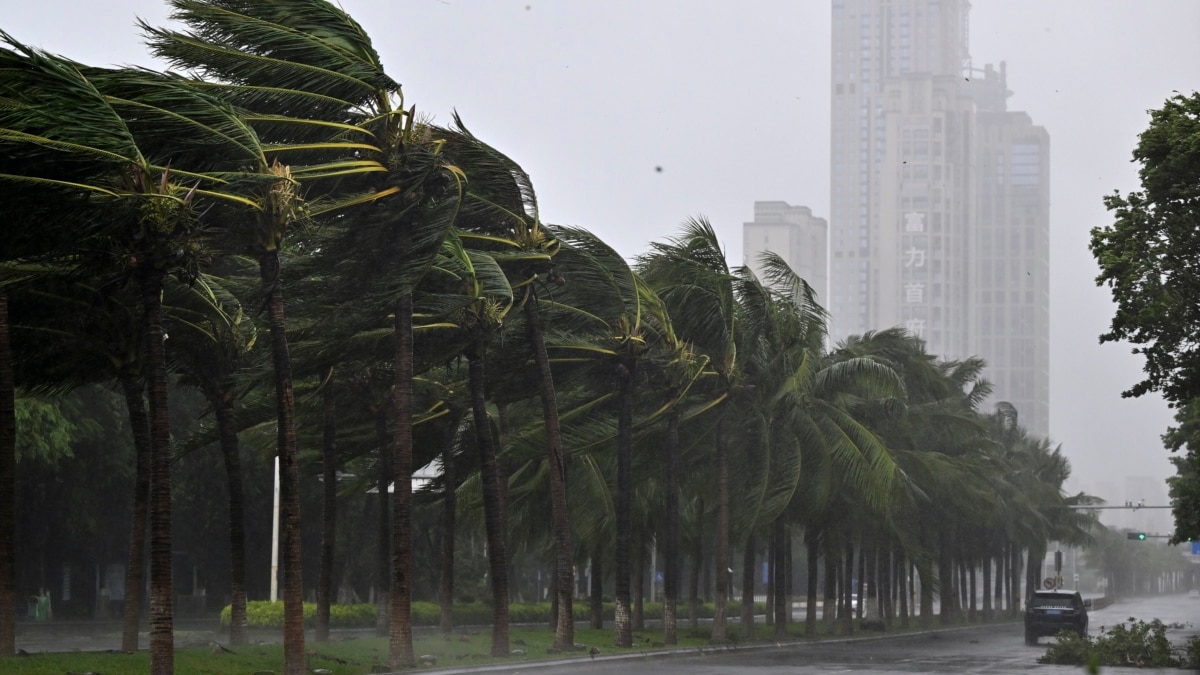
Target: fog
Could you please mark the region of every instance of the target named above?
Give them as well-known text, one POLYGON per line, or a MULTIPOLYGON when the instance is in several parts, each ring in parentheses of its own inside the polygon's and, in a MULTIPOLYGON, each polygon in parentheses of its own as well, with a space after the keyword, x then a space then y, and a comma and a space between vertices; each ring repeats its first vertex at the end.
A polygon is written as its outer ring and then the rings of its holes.
MULTIPOLYGON (((741 264, 741 224, 752 219, 755 200, 784 200, 829 218, 830 114, 830 5, 828 1, 596 0, 571 2, 536 0, 345 0, 340 4, 371 33, 389 72, 404 85, 407 104, 444 123, 456 109, 472 131, 513 157, 532 175, 545 221, 586 226, 628 256, 675 233, 681 220, 698 215, 709 217, 724 238, 730 263, 741 264)), ((1094 286, 1097 269, 1087 248, 1089 229, 1110 222, 1100 198, 1107 193, 1137 188, 1136 168, 1128 158, 1150 110, 1177 91, 1191 92, 1200 78, 1200 4, 1190 0, 975 0, 970 13, 970 51, 975 66, 1006 61, 1011 110, 1025 110, 1051 138, 1051 436, 1073 463, 1072 491, 1085 490, 1113 502, 1167 503, 1163 480, 1174 472, 1158 437, 1171 422, 1171 412, 1159 398, 1123 399, 1120 393, 1138 381, 1142 362, 1125 346, 1097 344, 1113 313, 1108 291, 1094 286)), ((163 24, 166 4, 152 0, 107 0, 102 9, 81 0, 44 0, 7 6, 1 26, 19 40, 92 64, 152 64, 141 45, 133 18, 163 24)), ((1163 511, 1138 527, 1165 532, 1168 522, 1163 511)), ((1116 516, 1146 518, 1154 512, 1116 516)))

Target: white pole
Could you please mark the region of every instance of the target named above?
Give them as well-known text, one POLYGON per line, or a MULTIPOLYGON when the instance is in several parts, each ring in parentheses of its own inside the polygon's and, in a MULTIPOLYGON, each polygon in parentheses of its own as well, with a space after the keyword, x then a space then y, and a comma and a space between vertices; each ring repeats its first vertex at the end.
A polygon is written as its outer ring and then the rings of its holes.
POLYGON ((274 462, 274 484, 273 507, 272 540, 272 555, 270 585, 270 602, 278 601, 278 562, 279 540, 280 498, 279 461, 277 456, 274 462))

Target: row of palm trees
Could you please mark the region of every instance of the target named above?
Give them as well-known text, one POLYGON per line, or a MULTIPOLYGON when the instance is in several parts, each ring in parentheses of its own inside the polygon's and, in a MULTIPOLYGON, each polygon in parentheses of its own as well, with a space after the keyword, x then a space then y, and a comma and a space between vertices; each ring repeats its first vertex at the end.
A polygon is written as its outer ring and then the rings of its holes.
MULTIPOLYGON (((474 135, 457 116, 447 128, 421 119, 381 64, 368 35, 349 15, 325 1, 169 0, 182 31, 142 25, 152 52, 183 74, 85 66, 0 35, 0 209, 9 224, 0 259, 0 481, 16 484, 12 392, 63 391, 91 382, 113 382, 125 393, 138 457, 126 584, 125 649, 136 649, 148 521, 152 671, 173 672, 170 467, 174 453, 212 441, 222 452, 230 489, 231 642, 244 641, 246 624, 240 439, 270 430, 280 471, 285 671, 305 671, 298 483, 301 470, 321 471, 325 490, 316 639, 327 637, 338 491, 375 486, 391 522, 382 531, 390 666, 412 665, 412 470, 435 462, 441 470, 428 495, 444 504, 444 528, 480 521, 487 538, 495 655, 508 654, 509 566, 515 552, 543 554, 553 561, 556 646, 573 648, 573 565, 614 552, 616 586, 615 643, 632 644, 634 560, 652 537, 663 548, 666 641, 675 642, 682 556, 712 536, 716 606, 713 640, 724 641, 733 550, 751 560, 767 541, 776 632, 785 630, 791 540, 803 532, 809 556, 809 596, 815 600, 818 562, 825 559, 826 596, 849 608, 852 578, 871 578, 885 619, 911 616, 909 568, 921 577, 920 616, 930 618, 937 590, 945 619, 975 604, 976 572, 983 574, 983 612, 1019 606, 1023 554, 1037 560, 1050 540, 1083 542, 1090 521, 1061 490, 1069 468, 1059 451, 1023 432, 1011 407, 979 411, 990 392, 980 360, 945 361, 925 353, 923 342, 896 329, 867 334, 828 349, 824 313, 807 285, 775 255, 763 256, 761 279, 745 267, 730 268, 712 225, 698 218, 630 263, 588 230, 541 223, 532 182, 518 164, 474 135), (172 377, 203 392, 214 413, 211 435, 183 445, 170 439, 168 384, 172 377)), ((12 503, 0 507, 0 655, 13 653, 12 503)), ((443 553, 443 629, 452 624, 453 549, 443 553)), ((753 600, 753 576, 742 582, 744 598, 753 600)))

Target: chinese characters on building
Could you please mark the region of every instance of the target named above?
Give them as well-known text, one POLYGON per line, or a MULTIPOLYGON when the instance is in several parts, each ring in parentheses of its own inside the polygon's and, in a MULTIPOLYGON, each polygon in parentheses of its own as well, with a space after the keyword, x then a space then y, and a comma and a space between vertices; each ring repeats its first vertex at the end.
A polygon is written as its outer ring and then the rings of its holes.
MULTIPOLYGON (((926 263, 926 250, 916 245, 914 235, 925 233, 925 213, 910 212, 904 215, 904 231, 907 236, 907 245, 902 254, 902 263, 905 270, 905 276, 911 278, 914 271, 924 268, 926 263)), ((926 286, 925 281, 910 280, 903 283, 903 300, 905 307, 903 314, 907 317, 904 322, 905 329, 911 334, 917 337, 922 337, 926 321, 915 316, 907 305, 924 305, 926 286)))

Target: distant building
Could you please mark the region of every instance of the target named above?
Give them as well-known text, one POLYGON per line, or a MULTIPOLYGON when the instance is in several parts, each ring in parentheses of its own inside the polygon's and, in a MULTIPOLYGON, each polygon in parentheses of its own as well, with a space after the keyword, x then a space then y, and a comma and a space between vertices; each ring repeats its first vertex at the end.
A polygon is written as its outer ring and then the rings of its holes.
POLYGON ((969 63, 968 0, 832 0, 830 292, 830 330, 833 340, 898 325, 926 341, 929 352, 947 360, 981 356, 988 364, 984 376, 996 386, 991 402, 1006 400, 1017 406, 1020 423, 1036 435, 1049 434, 1049 137, 1024 113, 1008 111, 1005 68, 976 70, 969 63))
POLYGON ((743 246, 744 264, 751 268, 760 279, 765 281, 759 262, 759 255, 766 250, 775 253, 785 260, 796 274, 805 280, 813 289, 820 304, 825 307, 827 300, 827 239, 828 225, 825 219, 813 216, 810 208, 803 206, 794 206, 782 201, 759 201, 754 203, 754 221, 743 223, 743 246))

